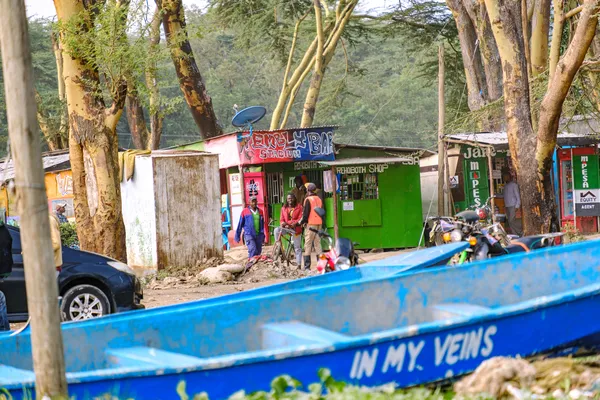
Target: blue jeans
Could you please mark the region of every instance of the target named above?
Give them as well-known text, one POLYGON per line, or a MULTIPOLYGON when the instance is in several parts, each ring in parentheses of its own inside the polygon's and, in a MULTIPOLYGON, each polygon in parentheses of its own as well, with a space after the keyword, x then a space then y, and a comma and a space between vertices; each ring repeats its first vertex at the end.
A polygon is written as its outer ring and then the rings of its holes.
POLYGON ((262 246, 265 238, 264 234, 260 234, 255 237, 249 235, 245 235, 244 238, 246 245, 248 249, 248 259, 258 255, 261 255, 262 250, 262 246))
POLYGON ((8 319, 7 310, 6 299, 4 294, 0 290, 0 331, 6 331, 10 330, 10 325, 8 319))

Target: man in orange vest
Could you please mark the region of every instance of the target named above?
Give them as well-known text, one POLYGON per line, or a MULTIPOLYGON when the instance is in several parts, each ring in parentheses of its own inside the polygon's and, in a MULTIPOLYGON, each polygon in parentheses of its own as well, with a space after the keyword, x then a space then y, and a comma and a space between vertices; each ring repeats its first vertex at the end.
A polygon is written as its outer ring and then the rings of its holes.
POLYGON ((322 250, 320 238, 317 233, 310 230, 310 228, 317 230, 319 230, 323 223, 322 219, 314 210, 318 207, 323 207, 323 203, 317 194, 315 194, 316 186, 313 182, 306 185, 307 189, 307 195, 304 200, 303 209, 303 216, 299 224, 305 224, 304 237, 305 235, 304 266, 305 269, 310 269, 311 261, 311 255, 313 244, 318 255, 322 253, 322 250))

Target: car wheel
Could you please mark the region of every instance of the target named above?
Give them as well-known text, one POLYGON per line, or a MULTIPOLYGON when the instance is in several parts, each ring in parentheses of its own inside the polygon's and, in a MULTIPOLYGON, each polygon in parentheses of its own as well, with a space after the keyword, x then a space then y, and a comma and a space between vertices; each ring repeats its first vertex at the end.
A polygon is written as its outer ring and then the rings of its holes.
POLYGON ((74 287, 68 290, 63 297, 62 310, 66 321, 77 321, 99 317, 110 314, 110 304, 108 299, 104 292, 98 288, 92 285, 82 284, 74 287))

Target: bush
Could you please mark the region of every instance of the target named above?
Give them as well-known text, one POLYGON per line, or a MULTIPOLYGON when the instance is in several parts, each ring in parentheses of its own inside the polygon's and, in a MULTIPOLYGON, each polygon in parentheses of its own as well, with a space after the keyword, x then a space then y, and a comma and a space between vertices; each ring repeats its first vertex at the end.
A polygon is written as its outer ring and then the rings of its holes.
POLYGON ((79 248, 79 242, 76 229, 76 224, 68 222, 66 223, 61 223, 60 225, 61 241, 63 246, 79 248))
MULTIPOLYGON (((318 374, 320 382, 309 384, 306 391, 301 390, 302 384, 288 375, 283 375, 276 378, 271 382, 271 390, 251 393, 240 391, 230 396, 228 400, 345 400, 349 399, 364 400, 445 400, 453 398, 454 393, 450 391, 445 392, 438 389, 434 390, 425 388, 399 389, 393 384, 370 388, 351 385, 335 380, 328 369, 319 369, 318 374)), ((185 381, 181 381, 176 389, 180 400, 209 400, 208 396, 204 393, 197 394, 190 398, 186 392, 185 381)))

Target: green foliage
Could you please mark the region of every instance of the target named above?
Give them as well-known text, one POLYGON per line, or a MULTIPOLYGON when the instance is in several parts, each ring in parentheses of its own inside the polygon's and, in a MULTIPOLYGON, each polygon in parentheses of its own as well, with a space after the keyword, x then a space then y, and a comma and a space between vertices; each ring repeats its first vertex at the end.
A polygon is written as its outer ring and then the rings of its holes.
MULTIPOLYGON (((434 145, 437 120, 437 48, 435 44, 419 50, 415 47, 415 38, 382 17, 360 25, 350 24, 343 45, 339 45, 324 81, 316 114, 315 124, 340 125, 336 141, 343 143, 360 143, 376 145, 422 146, 427 147, 434 145), (422 66, 425 61, 432 63, 431 74, 423 75, 422 66), (367 24, 367 33, 359 31, 367 24)), ((224 24, 220 13, 214 7, 205 12, 193 7, 185 9, 189 38, 200 70, 204 78, 218 118, 226 131, 233 131, 230 121, 234 114, 234 103, 240 109, 252 105, 264 105, 269 113, 255 128, 268 129, 270 113, 275 107, 281 86, 284 69, 281 57, 265 42, 251 33, 245 24, 224 24)), ((128 70, 137 81, 141 99, 148 110, 147 90, 142 76, 147 60, 149 15, 141 0, 132 1, 126 26, 128 46, 115 38, 115 32, 106 21, 115 21, 119 14, 109 10, 111 2, 106 2, 105 11, 97 15, 98 29, 83 35, 82 44, 76 49, 92 57, 100 70, 103 83, 128 70), (111 53, 112 38, 116 40, 116 52, 111 53)), ((153 55, 157 65, 164 120, 163 147, 199 140, 198 130, 183 99, 169 53, 163 39, 158 54, 153 55)), ((50 33, 52 26, 49 20, 30 21, 30 27, 37 88, 47 108, 57 106, 56 67, 51 48, 50 33)), ((277 10, 278 23, 291 35, 294 26, 289 22, 307 8, 310 1, 286 2, 279 0, 277 10)), ((308 80, 299 93, 288 121, 288 127, 299 126, 308 80)), ((6 127, 4 94, 3 89, 0 93, 0 155, 5 151, 6 127)), ((129 128, 124 115, 117 127, 121 146, 131 146, 129 128)), ((305 38, 315 27, 310 15, 303 24, 305 38)), ((247 7, 254 6, 252 16, 260 11, 254 0, 234 2, 247 7)), ((112 84, 101 87, 102 98, 109 100, 112 84)), ((274 20, 274 8, 264 11, 260 18, 274 20)), ((296 55, 307 45, 307 39, 301 39, 296 55)), ((461 95, 448 90, 448 101, 461 95)), ((265 28, 255 23, 251 24, 258 30, 265 28)), ((276 0, 260 0, 266 4, 276 0)))
MULTIPOLYGON (((344 400, 349 399, 366 400, 444 400, 453 398, 453 393, 423 388, 415 388, 408 390, 399 390, 392 384, 369 388, 350 385, 334 379, 328 369, 318 370, 319 382, 308 385, 308 391, 301 390, 303 384, 288 375, 282 375, 271 381, 271 391, 260 391, 247 394, 243 390, 235 393, 228 398, 232 400, 319 400, 323 399, 334 400, 344 400)), ((177 387, 177 392, 181 400, 190 400, 185 391, 185 382, 181 381, 177 387)), ((193 400, 209 400, 205 392, 193 397, 193 400)))
POLYGON ((61 238, 61 245, 69 247, 74 245, 79 247, 79 241, 77 236, 76 223, 66 222, 68 223, 62 223, 59 225, 61 238))

